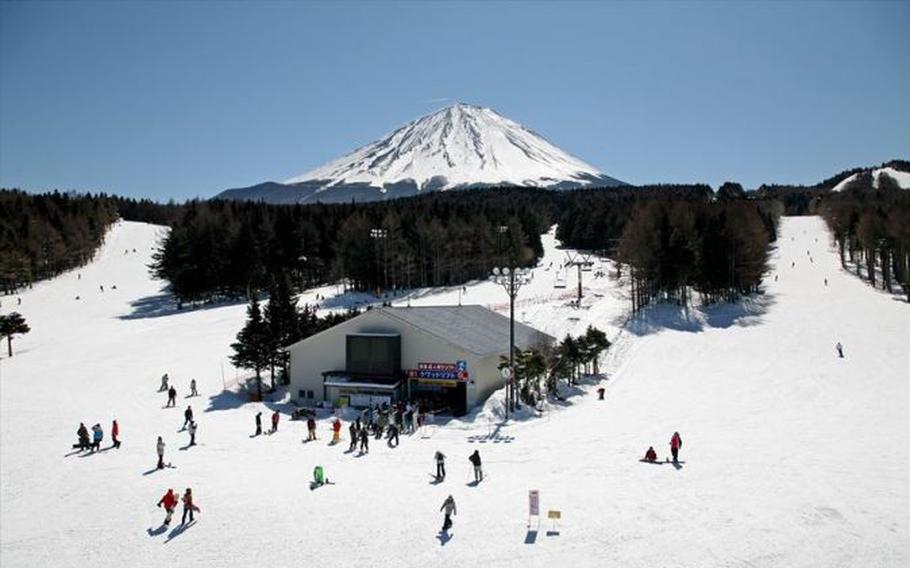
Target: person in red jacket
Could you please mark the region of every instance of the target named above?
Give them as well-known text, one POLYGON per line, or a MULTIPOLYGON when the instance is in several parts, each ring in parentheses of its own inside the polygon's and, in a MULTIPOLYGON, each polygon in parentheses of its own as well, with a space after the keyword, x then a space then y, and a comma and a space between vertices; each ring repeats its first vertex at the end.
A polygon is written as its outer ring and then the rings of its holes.
POLYGON ((678 432, 674 432, 674 433, 671 439, 670 444, 673 462, 676 463, 678 462, 678 452, 682 445, 682 441, 680 436, 678 432))
POLYGON ((172 489, 168 489, 167 493, 161 498, 157 504, 159 508, 163 505, 166 512, 166 517, 163 525, 168 526, 171 520, 172 515, 178 503, 178 500, 172 489))
POLYGON ((332 444, 337 444, 340 440, 340 433, 342 425, 340 420, 336 417, 332 423, 333 437, 332 444))
POLYGON ((649 462, 654 462, 657 460, 657 456, 656 452, 653 447, 652 445, 647 451, 644 457, 645 460, 649 462))
POLYGON ((271 417, 271 424, 272 428, 271 432, 273 433, 277 432, 280 415, 278 410, 275 410, 271 417))
POLYGON ((119 449, 121 443, 118 438, 119 436, 119 427, 118 423, 116 419, 114 419, 112 425, 111 432, 113 444, 113 447, 119 449))

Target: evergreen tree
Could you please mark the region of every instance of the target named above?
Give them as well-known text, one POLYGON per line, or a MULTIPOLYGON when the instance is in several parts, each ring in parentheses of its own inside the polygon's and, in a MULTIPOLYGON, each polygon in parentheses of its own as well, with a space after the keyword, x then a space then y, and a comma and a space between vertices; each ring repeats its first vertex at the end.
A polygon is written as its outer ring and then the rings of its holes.
POLYGON ((264 311, 266 324, 269 331, 270 370, 271 374, 272 388, 275 389, 275 380, 274 369, 276 365, 286 374, 289 357, 286 348, 298 339, 299 327, 299 316, 297 308, 297 297, 293 293, 288 274, 282 273, 273 279, 270 289, 269 302, 264 311))
POLYGON ((262 396, 262 384, 261 371, 269 364, 272 359, 271 345, 269 328, 262 316, 257 295, 254 291, 250 297, 250 303, 247 310, 247 322, 237 336, 237 341, 231 345, 234 352, 230 359, 234 365, 241 368, 254 370, 256 374, 257 388, 257 395, 260 400, 262 396))
POLYGON ((8 345, 8 356, 13 357, 12 346, 12 341, 13 335, 24 334, 29 332, 30 328, 22 315, 16 312, 13 312, 7 315, 0 316, 0 337, 6 337, 8 345))

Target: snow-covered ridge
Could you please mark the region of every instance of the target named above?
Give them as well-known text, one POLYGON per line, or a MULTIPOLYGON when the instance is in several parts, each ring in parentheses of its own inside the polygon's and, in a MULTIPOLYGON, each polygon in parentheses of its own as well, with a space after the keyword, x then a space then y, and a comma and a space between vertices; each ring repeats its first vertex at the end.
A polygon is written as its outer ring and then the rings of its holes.
MULTIPOLYGON (((874 169, 872 173, 873 177, 873 187, 878 188, 879 184, 879 179, 882 174, 886 174, 897 182, 898 186, 904 189, 910 189, 910 173, 897 170, 891 167, 874 169)), ((859 172, 844 179, 832 188, 832 192, 839 192, 844 190, 847 186, 859 176, 859 172)))
POLYGON ((563 189, 591 186, 616 186, 624 183, 603 174, 596 168, 560 149, 535 132, 487 108, 459 103, 422 117, 369 144, 324 165, 279 183, 268 182, 253 187, 228 190, 217 197, 233 199, 259 199, 272 202, 343 201, 369 201, 414 195, 422 192, 486 186, 523 186, 563 189))

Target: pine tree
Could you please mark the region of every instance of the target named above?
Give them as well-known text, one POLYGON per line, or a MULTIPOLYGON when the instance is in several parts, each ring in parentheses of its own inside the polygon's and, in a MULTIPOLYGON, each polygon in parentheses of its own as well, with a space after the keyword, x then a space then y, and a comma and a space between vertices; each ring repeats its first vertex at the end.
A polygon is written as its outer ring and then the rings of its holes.
POLYGON ((288 274, 280 274, 271 282, 269 302, 264 311, 265 315, 265 320, 269 333, 270 368, 271 372, 272 388, 275 388, 274 368, 276 364, 286 374, 289 357, 289 353, 285 349, 298 338, 299 327, 298 323, 299 315, 297 309, 297 297, 293 294, 288 274))
POLYGON ((13 357, 12 346, 12 341, 13 335, 29 333, 30 329, 22 315, 16 312, 13 312, 4 316, 0 316, 0 336, 6 337, 8 344, 8 356, 13 357))
POLYGON ((606 335, 602 330, 589 326, 585 332, 585 336, 588 345, 591 351, 593 364, 593 371, 595 375, 599 373, 599 367, 598 363, 601 353, 606 350, 611 346, 611 342, 607 339, 606 335))
POLYGON ((237 367, 254 370, 256 374, 258 399, 262 398, 262 384, 261 371, 269 364, 271 357, 269 331, 268 326, 262 316, 257 295, 254 291, 250 298, 250 304, 247 311, 247 321, 244 327, 237 335, 237 341, 231 346, 234 351, 230 361, 237 367))

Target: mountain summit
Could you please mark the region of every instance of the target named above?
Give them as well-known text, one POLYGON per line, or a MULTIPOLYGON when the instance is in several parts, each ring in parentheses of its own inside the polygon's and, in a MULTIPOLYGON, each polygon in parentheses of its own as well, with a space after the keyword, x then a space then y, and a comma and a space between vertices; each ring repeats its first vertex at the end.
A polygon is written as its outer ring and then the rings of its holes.
POLYGON ((624 184, 558 148, 536 133, 488 108, 458 103, 418 119, 396 130, 386 137, 366 145, 338 159, 280 183, 269 182, 251 187, 224 191, 218 198, 256 200, 275 202, 332 202, 369 201, 409 196, 424 192, 473 187, 520 186, 566 189, 588 186, 615 186, 624 184))

